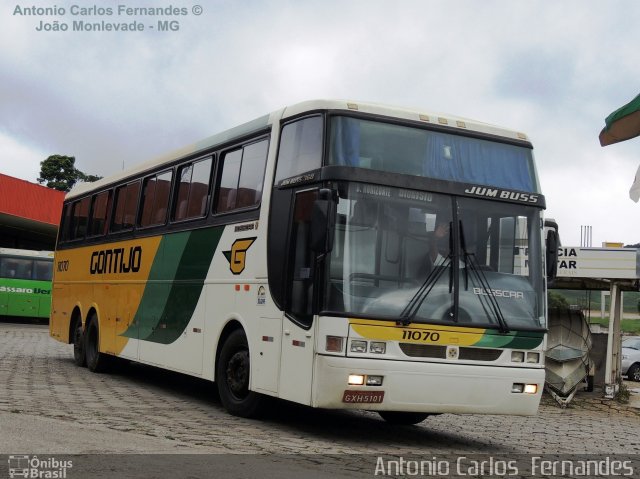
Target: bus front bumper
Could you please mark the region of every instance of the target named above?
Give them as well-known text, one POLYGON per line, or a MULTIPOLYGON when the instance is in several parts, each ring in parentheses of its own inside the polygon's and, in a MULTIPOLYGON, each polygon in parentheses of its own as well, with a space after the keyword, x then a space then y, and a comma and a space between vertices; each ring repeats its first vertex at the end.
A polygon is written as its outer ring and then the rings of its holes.
POLYGON ((536 415, 545 381, 545 372, 543 368, 512 367, 447 363, 380 360, 318 355, 315 359, 312 403, 313 407, 360 409, 379 411, 400 411, 434 413, 464 413, 481 414, 536 415), (349 375, 365 376, 365 381, 370 377, 382 377, 382 385, 349 385, 349 375), (521 385, 536 385, 536 393, 517 392, 521 385))

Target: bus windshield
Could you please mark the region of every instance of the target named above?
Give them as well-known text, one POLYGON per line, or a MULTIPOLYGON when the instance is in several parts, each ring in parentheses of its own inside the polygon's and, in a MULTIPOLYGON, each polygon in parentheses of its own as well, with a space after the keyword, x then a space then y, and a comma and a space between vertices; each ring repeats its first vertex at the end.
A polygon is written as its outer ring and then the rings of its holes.
POLYGON ((479 327, 494 327, 506 330, 531 330, 545 327, 542 297, 543 287, 539 209, 528 206, 383 186, 344 182, 339 184, 334 246, 327 261, 324 309, 329 313, 411 322, 455 324, 479 327))
POLYGON ((438 131, 416 128, 408 126, 335 115, 331 120, 329 164, 356 167, 466 183, 481 184, 529 192, 540 193, 531 148, 522 146, 438 131))

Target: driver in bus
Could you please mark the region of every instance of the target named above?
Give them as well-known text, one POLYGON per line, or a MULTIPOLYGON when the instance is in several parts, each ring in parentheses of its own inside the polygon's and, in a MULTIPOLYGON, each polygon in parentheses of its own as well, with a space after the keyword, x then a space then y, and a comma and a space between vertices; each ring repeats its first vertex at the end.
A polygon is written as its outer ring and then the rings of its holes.
POLYGON ((450 222, 446 221, 441 221, 437 223, 433 233, 430 251, 430 258, 434 267, 443 266, 449 253, 449 242, 450 222))

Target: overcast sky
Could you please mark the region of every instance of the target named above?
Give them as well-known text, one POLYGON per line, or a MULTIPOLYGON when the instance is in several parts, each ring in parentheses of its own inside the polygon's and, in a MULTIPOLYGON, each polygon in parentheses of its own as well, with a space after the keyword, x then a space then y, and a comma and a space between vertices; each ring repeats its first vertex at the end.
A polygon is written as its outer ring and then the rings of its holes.
POLYGON ((581 225, 592 225, 594 247, 603 241, 640 242, 640 206, 629 199, 628 192, 640 162, 640 138, 601 148, 597 138, 607 115, 640 93, 640 63, 638 59, 640 8, 639 1, 425 0, 221 1, 81 0, 44 0, 36 2, 37 7, 58 7, 57 16, 25 15, 32 3, 4 0, 0 6, 0 172, 31 181, 37 179, 41 161, 51 154, 75 155, 77 167, 86 173, 107 176, 122 169, 298 101, 320 97, 368 101, 454 114, 527 132, 534 145, 539 176, 547 202, 546 216, 557 219, 564 245, 580 245, 581 225), (146 28, 140 32, 73 32, 73 21, 78 21, 137 22, 146 28), (187 16, 118 15, 118 4, 131 8, 152 6, 186 8, 187 16), (113 15, 73 15, 71 5, 113 9, 113 15), (41 21, 67 23, 67 32, 37 31, 41 21), (179 31, 158 32, 157 20, 179 20, 179 31))

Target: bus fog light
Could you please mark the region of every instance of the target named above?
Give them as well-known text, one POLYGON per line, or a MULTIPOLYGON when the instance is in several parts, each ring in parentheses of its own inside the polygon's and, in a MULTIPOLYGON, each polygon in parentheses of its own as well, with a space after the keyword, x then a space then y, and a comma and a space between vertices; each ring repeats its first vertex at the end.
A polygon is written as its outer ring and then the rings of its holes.
POLYGON ((366 381, 366 385, 369 386, 382 386, 383 380, 383 376, 373 375, 369 376, 367 376, 366 381))
POLYGON ((326 352, 337 352, 339 353, 343 351, 343 337, 333 336, 326 336, 326 352))
POLYGON ((360 374, 350 374, 348 378, 348 384, 351 385, 364 385, 365 381, 365 376, 360 374))
POLYGON ((529 394, 536 394, 537 392, 537 384, 526 384, 524 387, 524 393, 529 394))
POLYGON ((367 349, 367 341, 355 340, 351 342, 350 352, 362 353, 366 353, 367 349))
POLYGON ((369 348, 370 353, 383 354, 386 352, 386 343, 384 342, 371 342, 369 348))
POLYGON ((528 363, 539 363, 540 361, 540 353, 536 352, 529 352, 528 354, 527 352, 526 361, 528 363))
POLYGON ((514 383, 512 386, 511 392, 514 393, 523 393, 525 386, 524 384, 520 383, 514 383))
POLYGON ((512 351, 511 356, 511 360, 512 362, 523 363, 525 359, 525 353, 522 351, 512 351))

